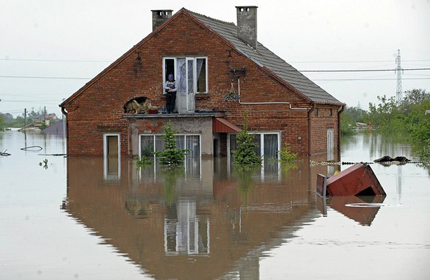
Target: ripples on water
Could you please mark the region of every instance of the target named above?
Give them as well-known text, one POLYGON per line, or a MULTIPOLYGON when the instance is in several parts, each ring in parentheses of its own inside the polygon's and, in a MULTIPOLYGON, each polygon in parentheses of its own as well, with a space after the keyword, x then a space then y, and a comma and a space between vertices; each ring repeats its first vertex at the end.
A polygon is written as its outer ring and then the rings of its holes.
MULTIPOLYGON (((0 158, 0 220, 2 227, 0 234, 0 279, 289 279, 360 279, 364 278, 427 279, 429 275, 430 243, 430 179, 426 170, 418 165, 390 166, 371 165, 388 195, 384 197, 334 197, 324 200, 315 196, 316 173, 329 174, 349 166, 311 166, 306 158, 287 168, 272 162, 264 164, 264 168, 245 173, 233 169, 226 159, 208 160, 188 159, 184 168, 168 172, 157 164, 138 169, 132 160, 107 162, 100 158, 67 158, 48 155, 65 153, 62 138, 13 132, 0 133, 0 151, 7 149, 13 156, 0 158), (20 151, 26 145, 38 145, 44 148, 42 152, 20 151), (41 164, 47 159, 46 168, 41 164)), ((412 157, 410 147, 403 143, 392 144, 379 136, 358 135, 343 141, 342 161, 370 161, 383 155, 412 157)), ((318 157, 311 160, 324 160, 318 157)))

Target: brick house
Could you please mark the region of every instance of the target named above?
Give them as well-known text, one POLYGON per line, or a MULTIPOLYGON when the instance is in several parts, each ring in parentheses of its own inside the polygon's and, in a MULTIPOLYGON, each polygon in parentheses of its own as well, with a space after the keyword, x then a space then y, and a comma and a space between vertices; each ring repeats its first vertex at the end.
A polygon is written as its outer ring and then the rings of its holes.
POLYGON ((257 6, 237 6, 237 25, 207 17, 183 8, 173 15, 171 10, 152 10, 153 32, 138 43, 61 104, 63 112, 67 115, 68 143, 67 151, 69 156, 97 156, 119 154, 123 157, 139 155, 162 149, 162 126, 170 121, 177 132, 177 145, 190 149, 192 155, 211 156, 229 156, 236 145, 236 135, 243 123, 244 111, 248 114, 249 130, 255 134, 258 145, 257 153, 266 157, 274 156, 285 143, 290 143, 292 150, 304 155, 327 154, 328 159, 333 159, 340 149, 340 115, 345 105, 332 96, 257 41, 257 6), (177 114, 162 114, 160 108, 165 105, 163 86, 168 74, 174 74, 178 87, 176 106, 177 114), (155 113, 133 114, 127 111, 127 103, 133 100, 150 100, 151 104, 159 109, 155 113))

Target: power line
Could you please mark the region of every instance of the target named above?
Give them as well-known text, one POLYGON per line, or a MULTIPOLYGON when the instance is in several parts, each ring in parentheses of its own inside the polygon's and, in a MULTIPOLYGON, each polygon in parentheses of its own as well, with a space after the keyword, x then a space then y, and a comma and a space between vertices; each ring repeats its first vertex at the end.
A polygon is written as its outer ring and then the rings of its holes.
MULTIPOLYGON (((393 72, 397 70, 398 69, 392 68, 394 69, 352 69, 326 70, 285 70, 289 72, 293 72, 300 71, 298 72, 326 73, 342 73, 365 72, 393 72)), ((92 78, 84 77, 60 77, 44 76, 46 77, 40 76, 14 76, 0 75, 0 78, 10 78, 33 79, 60 79, 83 80, 88 80, 92 78)), ((404 68, 400 70, 404 71, 429 71, 430 67, 427 67, 423 68, 404 68)))
MULTIPOLYGON (((11 58, 0 58, 0 61, 10 61, 33 62, 56 62, 89 63, 104 63, 113 62, 110 60, 84 60, 62 59, 31 59, 11 58)), ((346 60, 344 61, 290 61, 290 63, 380 63, 393 62, 390 60, 361 60, 363 61, 355 60, 346 60)), ((414 60, 403 60, 403 62, 429 62, 430 60, 424 59, 426 60, 416 59, 414 60)))
MULTIPOLYGON (((338 78, 340 79, 335 78, 331 79, 330 78, 326 79, 312 79, 312 81, 389 81, 398 80, 395 78, 344 78, 346 79, 338 78)), ((402 80, 430 80, 430 78, 402 78, 402 80)))
POLYGON ((106 63, 111 62, 113 61, 94 60, 57 60, 51 59, 53 60, 47 59, 16 59, 2 58, 4 59, 0 59, 0 61, 11 61, 30 62, 64 62, 83 63, 106 63))
POLYGON ((14 78, 31 79, 64 79, 81 80, 87 80, 92 78, 76 77, 51 77, 45 76, 47 77, 39 76, 11 76, 1 75, 0 78, 14 78))
MULTIPOLYGON (((317 73, 321 72, 330 73, 340 73, 359 72, 393 72, 398 70, 394 68, 391 69, 349 69, 329 70, 297 70, 300 72, 313 72, 317 73)), ((400 69, 403 71, 426 71, 430 70, 430 68, 425 67, 427 68, 406 68, 400 69)), ((286 70, 291 72, 295 70, 293 70, 286 70)))
MULTIPOLYGON (((289 63, 326 63, 330 64, 341 63, 382 63, 393 62, 390 60, 375 60, 373 61, 289 61, 289 63)), ((403 62, 429 62, 430 60, 403 60, 403 62)))

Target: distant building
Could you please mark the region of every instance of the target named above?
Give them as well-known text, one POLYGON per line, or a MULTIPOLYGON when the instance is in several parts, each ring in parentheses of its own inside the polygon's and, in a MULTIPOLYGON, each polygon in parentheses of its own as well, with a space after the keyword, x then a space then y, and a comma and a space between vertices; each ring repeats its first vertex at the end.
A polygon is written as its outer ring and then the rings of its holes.
MULTIPOLYGON (((183 8, 172 16, 172 10, 152 10, 153 32, 119 58, 60 105, 67 116, 68 138, 67 154, 78 156, 100 156, 112 153, 130 157, 162 149, 162 128, 167 122, 172 121, 174 130, 178 131, 177 142, 183 147, 193 150, 193 155, 222 156, 230 155, 236 145, 236 135, 242 128, 244 111, 248 114, 249 130, 256 135, 257 154, 267 157, 275 156, 285 143, 289 143, 292 151, 305 155, 327 154, 330 160, 340 149, 340 115, 345 105, 335 98, 257 41, 257 7, 252 6, 237 7, 237 25, 207 17, 183 8), (164 85, 168 74, 173 74, 178 86, 176 109, 179 114, 140 114, 136 108, 137 114, 131 114, 128 105, 132 105, 133 100, 150 101, 154 108, 153 113, 161 112, 160 108, 165 105, 164 85)), ((297 46, 301 42, 289 42, 297 46)))
POLYGON ((65 133, 65 129, 64 122, 65 121, 61 120, 42 130, 43 133, 48 134, 62 135, 65 133))

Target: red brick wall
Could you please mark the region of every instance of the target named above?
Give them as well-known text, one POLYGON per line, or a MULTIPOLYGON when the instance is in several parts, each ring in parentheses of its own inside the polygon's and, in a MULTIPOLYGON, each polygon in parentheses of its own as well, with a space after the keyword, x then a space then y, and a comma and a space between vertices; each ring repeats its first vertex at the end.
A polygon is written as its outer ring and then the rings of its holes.
MULTIPOLYGON (((121 148, 123 155, 127 154, 128 148, 128 139, 127 121, 122 117, 124 104, 132 98, 142 96, 150 97, 154 106, 164 106, 164 99, 162 93, 162 63, 163 57, 194 56, 208 56, 208 93, 197 97, 196 104, 196 109, 211 109, 227 111, 227 120, 241 127, 243 120, 243 112, 248 111, 249 129, 253 131, 282 131, 282 142, 290 142, 293 150, 306 155, 308 151, 307 138, 307 110, 290 110, 288 104, 256 105, 242 105, 237 102, 227 102, 222 100, 223 96, 229 92, 231 87, 231 80, 230 71, 231 67, 239 69, 245 67, 247 71, 245 80, 242 76, 240 83, 241 102, 283 102, 287 101, 299 106, 310 107, 298 95, 289 90, 262 70, 253 62, 239 53, 233 51, 231 59, 227 56, 231 46, 183 13, 176 17, 163 29, 156 33, 152 34, 150 39, 142 42, 129 56, 124 59, 75 99, 67 105, 69 134, 68 143, 68 155, 80 155, 99 156, 103 154, 103 132, 107 130, 109 126, 121 133, 121 148), (140 64, 137 59, 139 52, 142 59, 140 64), (298 140, 299 135, 302 139, 298 140)), ((316 142, 314 151, 319 152, 322 144, 316 142)), ((236 79, 234 85, 236 93, 238 89, 236 79)), ((327 123, 334 123, 328 119, 327 123)))
POLYGON ((313 111, 311 114, 311 154, 316 155, 326 153, 327 149, 327 129, 334 129, 334 149, 336 153, 338 146, 338 107, 334 106, 325 106, 319 105, 316 107, 318 110, 318 114, 316 117, 313 111), (332 116, 330 116, 330 108, 332 111, 332 116))

